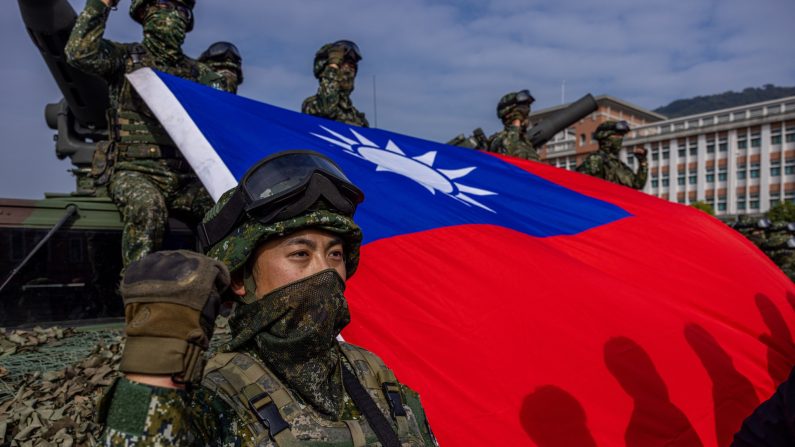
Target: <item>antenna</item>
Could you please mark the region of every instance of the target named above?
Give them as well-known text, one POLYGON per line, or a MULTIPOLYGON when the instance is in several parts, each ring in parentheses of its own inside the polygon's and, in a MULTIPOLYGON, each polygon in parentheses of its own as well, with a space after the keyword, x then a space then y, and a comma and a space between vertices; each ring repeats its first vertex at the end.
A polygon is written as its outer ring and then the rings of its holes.
POLYGON ((378 126, 377 108, 376 79, 376 75, 373 75, 372 79, 373 85, 373 100, 374 122, 374 127, 377 128, 378 126))
POLYGON ((562 81, 561 90, 561 104, 565 104, 565 80, 562 81))

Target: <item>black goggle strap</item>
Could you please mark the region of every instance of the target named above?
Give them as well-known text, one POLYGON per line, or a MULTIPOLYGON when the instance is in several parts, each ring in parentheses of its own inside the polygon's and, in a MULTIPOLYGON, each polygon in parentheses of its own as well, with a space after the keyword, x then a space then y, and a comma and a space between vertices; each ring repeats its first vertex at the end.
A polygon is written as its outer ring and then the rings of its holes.
POLYGON ((242 188, 238 187, 220 212, 214 218, 198 225, 197 231, 204 253, 230 233, 243 214, 245 208, 246 202, 243 195, 242 188))

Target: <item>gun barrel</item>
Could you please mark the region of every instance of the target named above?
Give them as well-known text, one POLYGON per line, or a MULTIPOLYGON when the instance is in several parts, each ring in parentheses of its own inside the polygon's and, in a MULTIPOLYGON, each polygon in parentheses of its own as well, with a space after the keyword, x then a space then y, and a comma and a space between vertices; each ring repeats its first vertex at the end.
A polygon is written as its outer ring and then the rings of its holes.
POLYGON ((556 134, 598 109, 596 101, 591 94, 587 94, 564 109, 552 114, 535 126, 528 130, 528 136, 533 146, 537 148, 541 146, 551 139, 556 134))
POLYGON ((29 35, 41 54, 52 75, 64 96, 71 111, 80 125, 87 129, 106 129, 105 112, 109 105, 107 84, 101 79, 71 67, 66 63, 64 49, 77 17, 76 13, 67 0, 18 0, 21 15, 29 35))

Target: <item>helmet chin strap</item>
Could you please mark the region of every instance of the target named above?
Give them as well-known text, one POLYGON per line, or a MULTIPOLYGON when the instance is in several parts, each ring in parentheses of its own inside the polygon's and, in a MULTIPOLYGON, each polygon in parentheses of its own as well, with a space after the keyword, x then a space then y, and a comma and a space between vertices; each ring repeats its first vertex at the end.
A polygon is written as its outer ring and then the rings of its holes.
POLYGON ((249 304, 254 302, 258 299, 256 295, 256 284, 253 276, 253 272, 249 262, 246 262, 243 267, 243 271, 244 295, 240 298, 245 304, 249 304))

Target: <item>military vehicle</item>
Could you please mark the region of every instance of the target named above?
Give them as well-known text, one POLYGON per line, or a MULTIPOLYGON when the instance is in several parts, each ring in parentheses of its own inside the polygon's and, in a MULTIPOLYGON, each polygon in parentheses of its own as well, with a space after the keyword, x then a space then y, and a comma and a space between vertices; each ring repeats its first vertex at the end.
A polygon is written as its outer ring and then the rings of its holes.
MULTIPOLYGON (((55 131, 55 155, 61 159, 70 158, 76 185, 74 192, 45 195, 41 200, 0 199, 0 316, 0 327, 32 326, 38 324, 88 324, 111 318, 119 319, 124 313, 116 292, 121 262, 120 254, 122 223, 119 213, 103 188, 94 186, 90 173, 91 162, 96 146, 107 140, 106 110, 108 106, 108 90, 105 81, 73 68, 66 63, 63 49, 77 17, 76 12, 66 0, 18 0, 19 8, 28 33, 44 60, 63 95, 63 100, 45 106, 45 119, 48 126, 55 131)), ((168 249, 195 247, 192 231, 180 221, 171 218, 163 246, 168 249)))

